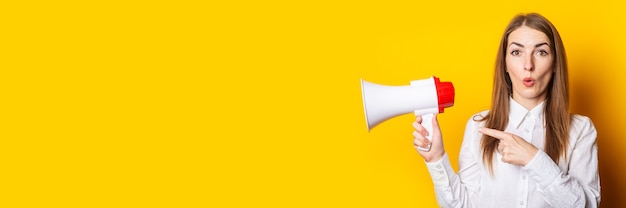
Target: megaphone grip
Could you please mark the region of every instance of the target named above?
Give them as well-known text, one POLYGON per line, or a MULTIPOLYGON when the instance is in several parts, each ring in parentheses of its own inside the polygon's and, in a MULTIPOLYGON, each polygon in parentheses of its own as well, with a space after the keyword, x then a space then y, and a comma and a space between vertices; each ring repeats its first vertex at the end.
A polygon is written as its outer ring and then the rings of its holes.
POLYGON ((432 124, 434 114, 426 114, 424 115, 420 115, 422 116, 422 120, 421 124, 428 132, 428 136, 427 134, 426 139, 428 139, 430 141, 427 147, 422 147, 418 146, 417 148, 418 150, 427 152, 430 151, 431 146, 432 142, 433 127, 432 124))

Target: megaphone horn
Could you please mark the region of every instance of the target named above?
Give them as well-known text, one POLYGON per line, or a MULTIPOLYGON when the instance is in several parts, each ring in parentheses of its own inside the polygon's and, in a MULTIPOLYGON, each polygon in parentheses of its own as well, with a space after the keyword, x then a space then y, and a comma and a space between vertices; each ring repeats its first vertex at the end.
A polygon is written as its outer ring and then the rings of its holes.
MULTIPOLYGON (((410 81, 410 85, 402 86, 389 86, 372 83, 361 79, 362 95, 366 121, 368 131, 384 121, 400 115, 413 112, 417 116, 421 116, 430 114, 443 113, 445 108, 450 107, 454 105, 454 88, 451 82, 440 82, 439 78, 433 76, 427 79, 417 80, 410 81)), ((425 127, 432 122, 425 119, 422 123, 425 127)), ((432 127, 426 130, 431 131, 432 127)))

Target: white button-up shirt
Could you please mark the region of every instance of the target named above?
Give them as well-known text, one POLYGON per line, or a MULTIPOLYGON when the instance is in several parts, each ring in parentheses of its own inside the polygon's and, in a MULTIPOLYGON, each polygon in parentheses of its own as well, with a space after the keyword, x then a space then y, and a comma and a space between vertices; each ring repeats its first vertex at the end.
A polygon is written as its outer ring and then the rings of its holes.
POLYGON ((455 173, 446 154, 441 160, 427 164, 431 176, 434 183, 438 204, 443 207, 478 207, 482 208, 523 207, 598 207, 600 200, 600 183, 598 171, 598 162, 596 138, 597 134, 592 122, 588 117, 574 115, 571 123, 569 143, 567 150, 567 159, 561 159, 557 165, 543 150, 545 137, 544 103, 542 103, 530 110, 526 109, 510 98, 510 109, 509 122, 505 131, 520 136, 540 150, 526 166, 512 165, 501 161, 501 155, 497 152, 493 165, 494 175, 490 174, 482 159, 482 152, 480 146, 482 135, 477 129, 484 126, 484 122, 475 121, 485 115, 487 110, 475 115, 467 122, 464 138, 459 157, 459 173, 455 173))

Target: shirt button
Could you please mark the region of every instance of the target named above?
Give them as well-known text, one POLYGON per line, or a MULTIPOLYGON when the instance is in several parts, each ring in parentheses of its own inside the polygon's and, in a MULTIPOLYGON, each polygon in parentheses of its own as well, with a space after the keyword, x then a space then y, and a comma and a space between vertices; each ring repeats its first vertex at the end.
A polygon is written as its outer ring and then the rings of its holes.
POLYGON ((443 175, 445 173, 443 171, 439 171, 439 174, 443 175))
POLYGON ((520 201, 520 205, 524 205, 524 201, 520 201))
POLYGON ((528 133, 529 133, 529 129, 525 129, 525 132, 528 133))
POLYGON ((441 165, 437 165, 437 169, 438 167, 439 169, 443 167, 441 165))
POLYGON ((522 179, 525 180, 526 178, 525 174, 523 177, 522 175, 522 179))

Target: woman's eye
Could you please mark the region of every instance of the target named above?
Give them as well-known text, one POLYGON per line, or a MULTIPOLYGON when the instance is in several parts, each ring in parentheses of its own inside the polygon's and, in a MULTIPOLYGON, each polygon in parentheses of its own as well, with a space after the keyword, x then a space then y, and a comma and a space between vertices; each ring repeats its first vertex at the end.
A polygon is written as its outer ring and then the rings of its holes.
POLYGON ((543 50, 541 50, 536 53, 541 56, 545 56, 548 55, 547 51, 543 50))
POLYGON ((520 51, 518 50, 513 50, 511 53, 511 55, 516 56, 520 54, 520 51))

